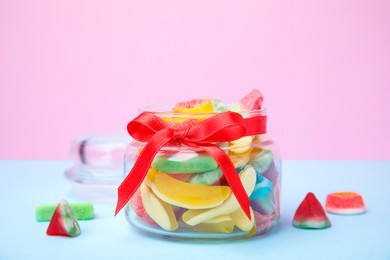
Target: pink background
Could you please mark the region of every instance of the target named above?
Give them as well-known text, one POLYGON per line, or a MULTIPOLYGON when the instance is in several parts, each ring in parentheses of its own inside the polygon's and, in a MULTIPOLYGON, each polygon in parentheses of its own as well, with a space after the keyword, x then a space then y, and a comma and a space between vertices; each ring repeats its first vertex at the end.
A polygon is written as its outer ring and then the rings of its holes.
POLYGON ((0 159, 68 159, 71 140, 77 135, 125 129, 127 122, 137 115, 137 108, 158 103, 173 103, 194 98, 220 98, 231 104, 255 87, 263 92, 269 116, 269 133, 278 141, 284 159, 390 159, 390 14, 390 0, 271 1, 183 1, 179 0, 147 1, 0 0, 0 159))

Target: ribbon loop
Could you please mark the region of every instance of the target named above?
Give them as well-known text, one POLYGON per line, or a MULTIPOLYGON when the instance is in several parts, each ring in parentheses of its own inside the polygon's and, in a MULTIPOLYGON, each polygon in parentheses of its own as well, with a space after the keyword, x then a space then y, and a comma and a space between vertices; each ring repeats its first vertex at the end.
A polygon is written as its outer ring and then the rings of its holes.
POLYGON ((226 112, 217 114, 197 124, 190 124, 185 122, 175 128, 171 126, 159 117, 151 113, 146 112, 141 114, 128 124, 127 129, 130 135, 135 139, 141 142, 147 142, 140 154, 132 169, 118 188, 118 198, 115 215, 124 207, 144 180, 154 158, 159 150, 168 143, 176 145, 180 145, 184 144, 190 147, 199 148, 211 155, 216 161, 222 170, 231 189, 243 210, 249 219, 251 219, 250 212, 249 198, 245 191, 234 166, 227 154, 218 146, 213 143, 219 142, 229 142, 245 136, 265 133, 266 129, 266 116, 257 116, 244 119, 239 113, 231 112, 226 112))

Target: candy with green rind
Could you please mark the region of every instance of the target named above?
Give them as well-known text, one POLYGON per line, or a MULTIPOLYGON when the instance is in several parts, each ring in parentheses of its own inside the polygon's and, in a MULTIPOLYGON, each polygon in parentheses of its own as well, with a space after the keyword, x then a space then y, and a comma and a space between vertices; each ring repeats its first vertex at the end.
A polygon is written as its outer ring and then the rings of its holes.
MULTIPOLYGON (((191 209, 185 212, 182 217, 183 221, 189 225, 193 226, 204 222, 221 215, 228 215, 240 208, 240 206, 233 192, 221 205, 208 209, 194 211, 191 209)), ((249 197, 252 192, 256 182, 256 173, 252 166, 248 166, 239 173, 240 179, 245 190, 249 197)))
POLYGON ((63 199, 59 203, 56 207, 47 229, 46 234, 53 236, 65 236, 74 237, 80 235, 81 231, 77 220, 74 215, 68 202, 63 199))
POLYGON ((327 216, 322 206, 318 200, 313 193, 309 192, 301 203, 298 207, 294 216, 293 222, 293 226, 303 229, 322 229, 330 227, 331 225, 330 221, 327 216))
MULTIPOLYGON (((89 220, 94 218, 94 211, 93 204, 89 203, 71 203, 69 204, 71 208, 73 213, 77 220, 89 220)), ((37 221, 42 222, 46 221, 50 221, 57 206, 56 204, 48 204, 46 205, 41 205, 36 207, 35 210, 35 216, 37 221)))
POLYGON ((192 174, 192 176, 189 180, 189 183, 192 183, 202 185, 207 185, 220 184, 221 182, 221 178, 225 177, 224 176, 222 170, 218 167, 217 169, 207 172, 195 174, 192 174))
POLYGON ((207 186, 189 183, 180 181, 171 177, 167 174, 150 169, 146 178, 146 183, 158 197, 160 199, 172 205, 190 209, 203 209, 216 207, 224 202, 231 194, 231 189, 227 186, 207 186))
POLYGON ((145 183, 142 183, 140 188, 141 190, 141 195, 144 207, 150 218, 154 220, 160 227, 166 230, 176 230, 178 227, 178 225, 175 214, 173 210, 171 205, 159 199, 150 189, 145 183))
POLYGON ((235 103, 231 105, 230 110, 235 112, 246 111, 260 110, 262 107, 263 99, 263 95, 261 94, 259 90, 255 89, 249 93, 242 98, 236 103, 235 103))
POLYGON ((210 171, 214 170, 218 167, 218 163, 209 155, 205 153, 198 153, 195 157, 191 156, 188 160, 185 156, 180 157, 176 154, 174 155, 170 154, 170 155, 165 154, 156 156, 152 163, 152 168, 153 168, 162 172, 169 173, 197 173, 210 171))

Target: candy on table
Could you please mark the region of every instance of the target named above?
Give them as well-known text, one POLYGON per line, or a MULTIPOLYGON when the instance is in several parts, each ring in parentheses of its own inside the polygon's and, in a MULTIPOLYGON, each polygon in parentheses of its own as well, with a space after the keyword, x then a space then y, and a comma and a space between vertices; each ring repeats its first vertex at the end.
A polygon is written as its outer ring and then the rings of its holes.
POLYGON ((182 151, 174 154, 164 154, 156 156, 152 163, 152 168, 166 173, 197 173, 211 171, 217 169, 218 163, 208 154, 203 152, 199 153, 187 151, 187 152, 182 151))
POLYGON ((249 93, 231 106, 229 110, 236 112, 242 111, 259 110, 262 108, 263 99, 263 95, 261 94, 259 90, 255 89, 249 93))
POLYGON ((141 193, 141 189, 138 189, 134 194, 131 199, 130 201, 130 205, 131 205, 134 212, 139 218, 142 222, 151 226, 156 226, 157 224, 147 213, 143 203, 141 193))
POLYGON ((146 184, 150 187, 154 194, 160 199, 172 205, 189 209, 203 209, 216 207, 224 202, 231 194, 231 189, 227 186, 207 186, 189 183, 180 181, 168 176, 167 174, 150 169, 145 180, 146 184))
MULTIPOLYGON (((182 215, 182 220, 187 224, 193 226, 221 215, 227 215, 232 213, 241 207, 240 206, 234 194, 230 194, 228 198, 220 205, 209 209, 190 209, 182 215)), ((256 182, 256 173, 252 166, 248 166, 239 173, 240 179, 246 192, 249 197, 252 192, 256 182)), ((215 187, 214 185, 210 187, 215 187)))
POLYGON ((296 211, 293 221, 293 226, 303 229, 322 229, 330 227, 331 225, 330 221, 327 216, 325 211, 320 203, 313 193, 309 192, 299 206, 296 211))
POLYGON ((56 207, 47 229, 46 234, 54 236, 66 236, 73 237, 77 236, 81 233, 79 225, 76 219, 68 202, 63 199, 59 203, 56 207))
MULTIPOLYGON (((93 204, 89 203, 70 203, 70 207, 71 207, 73 213, 77 220, 89 220, 94 218, 94 211, 93 204)), ((50 221, 56 208, 58 204, 49 204, 47 205, 41 205, 36 207, 35 210, 35 216, 37 221, 42 222, 46 221, 50 221)))
POLYGON ((362 197, 359 193, 353 192, 335 192, 327 195, 326 201, 325 208, 327 212, 335 214, 348 215, 361 214, 365 212, 365 205, 362 197))

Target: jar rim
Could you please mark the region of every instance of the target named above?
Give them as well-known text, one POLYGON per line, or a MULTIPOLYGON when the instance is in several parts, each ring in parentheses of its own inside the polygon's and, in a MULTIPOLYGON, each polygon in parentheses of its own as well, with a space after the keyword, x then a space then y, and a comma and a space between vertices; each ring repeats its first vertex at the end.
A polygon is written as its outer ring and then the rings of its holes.
MULTIPOLYGON (((139 113, 145 112, 152 113, 158 116, 167 116, 167 115, 175 117, 181 117, 185 116, 187 117, 189 115, 197 117, 208 117, 222 113, 223 112, 177 112, 171 111, 173 106, 171 105, 157 105, 153 106, 146 106, 139 109, 139 113)), ((255 115, 266 115, 267 110, 264 106, 262 109, 258 110, 252 110, 232 111, 238 113, 244 116, 245 117, 249 117, 255 115)))

